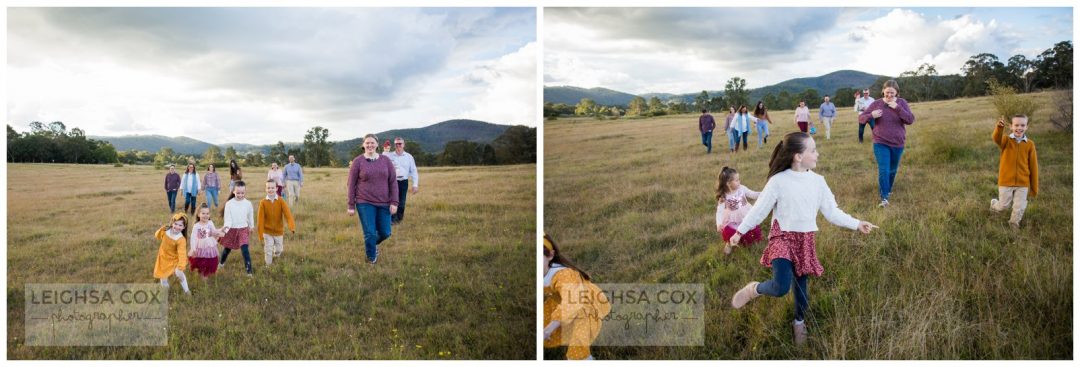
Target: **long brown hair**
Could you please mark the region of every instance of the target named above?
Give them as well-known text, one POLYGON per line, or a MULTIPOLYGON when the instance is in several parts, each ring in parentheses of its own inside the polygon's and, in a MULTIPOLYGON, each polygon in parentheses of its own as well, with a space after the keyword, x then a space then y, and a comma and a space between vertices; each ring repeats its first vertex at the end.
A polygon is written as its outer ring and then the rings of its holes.
POLYGON ((558 245, 556 243, 546 232, 544 235, 544 240, 551 244, 553 255, 545 246, 544 251, 545 256, 553 256, 551 263, 558 263, 566 267, 577 271, 581 275, 584 280, 592 280, 589 274, 581 269, 576 265, 564 256, 558 245))
POLYGON ((806 140, 810 138, 809 134, 802 132, 792 132, 785 135, 781 141, 777 145, 774 150, 769 163, 769 172, 766 181, 774 175, 790 168, 793 162, 795 154, 803 153, 806 147, 806 140))
POLYGON ((728 188, 728 184, 734 177, 737 172, 734 168, 730 168, 726 166, 723 166, 718 175, 717 181, 716 192, 716 200, 718 201, 722 199, 727 194, 728 188))

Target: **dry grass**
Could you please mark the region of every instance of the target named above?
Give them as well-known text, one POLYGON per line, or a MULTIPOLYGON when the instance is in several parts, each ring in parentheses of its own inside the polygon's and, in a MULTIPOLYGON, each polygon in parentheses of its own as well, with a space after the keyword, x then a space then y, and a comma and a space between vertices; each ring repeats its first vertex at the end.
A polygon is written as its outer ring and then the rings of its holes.
POLYGON ((425 168, 420 194, 410 194, 405 222, 393 228, 393 236, 380 246, 380 263, 374 268, 364 262, 362 237, 357 217, 345 215, 345 169, 307 169, 304 191, 294 211, 299 229, 295 236, 285 236, 285 254, 269 271, 262 262, 261 240, 251 246, 256 276, 252 279, 244 276, 240 254, 231 254, 228 267, 206 283, 188 271, 193 297, 183 297, 178 286, 171 287, 169 344, 164 347, 28 347, 23 340, 24 283, 153 283, 152 271, 158 245, 151 235, 169 216, 162 184, 164 171, 143 167, 8 164, 8 359, 534 359, 535 323, 535 165, 488 167, 425 168))
MULTIPOLYGON (((870 142, 857 144, 854 112, 842 109, 831 140, 825 140, 823 128, 816 137, 820 154, 817 172, 826 177, 843 211, 882 227, 872 235, 860 235, 819 219, 818 254, 827 272, 810 280, 809 344, 800 350, 792 345, 791 321, 794 307, 791 297, 758 299, 740 311, 730 308, 731 295, 749 281, 771 278, 770 270, 758 264, 763 243, 724 259, 715 229, 713 187, 721 165, 737 167, 746 186, 759 191, 763 186, 772 144, 760 150, 752 140, 750 152, 728 153, 726 135, 714 135, 714 154, 705 156, 696 127, 697 114, 635 120, 601 121, 573 119, 545 123, 544 229, 559 241, 569 256, 602 283, 653 282, 704 283, 706 288, 706 344, 702 347, 596 347, 593 355, 607 359, 1072 359, 1072 309, 1072 137, 1053 128, 1048 117, 1056 110, 1047 102, 1032 116, 1030 133, 1040 152, 1041 195, 1030 200, 1023 227, 1018 233, 1007 226, 1008 213, 992 214, 987 205, 996 194, 998 150, 990 140, 996 115, 987 97, 913 104, 917 122, 910 130, 889 209, 878 209, 877 173, 870 142)), ((774 139, 795 130, 792 111, 772 111, 774 139)), ((1034 94, 1035 99, 1047 101, 1050 94, 1034 94)))

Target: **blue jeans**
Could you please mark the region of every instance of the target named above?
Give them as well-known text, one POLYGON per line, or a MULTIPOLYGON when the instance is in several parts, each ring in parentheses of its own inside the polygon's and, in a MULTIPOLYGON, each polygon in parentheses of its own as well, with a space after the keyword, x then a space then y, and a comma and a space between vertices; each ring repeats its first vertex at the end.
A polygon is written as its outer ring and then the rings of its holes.
POLYGON ((709 132, 701 133, 702 139, 702 144, 706 146, 707 150, 707 153, 711 153, 712 144, 711 142, 713 133, 710 130, 709 132))
POLYGON ((756 289, 758 293, 775 297, 782 297, 787 294, 792 285, 792 279, 796 285, 792 296, 795 300, 795 320, 804 320, 805 311, 808 307, 808 289, 807 287, 808 275, 798 276, 794 276, 794 264, 789 260, 781 258, 776 258, 771 261, 771 265, 773 273, 773 278, 767 281, 759 283, 756 289))
POLYGON ((733 151, 737 149, 739 142, 740 138, 740 134, 738 130, 731 129, 728 134, 729 140, 729 149, 733 151))
POLYGON ((900 148, 892 147, 878 143, 874 143, 873 146, 874 155, 878 165, 879 179, 878 177, 881 199, 887 200, 891 192, 900 161, 904 148, 900 148))
POLYGON ((399 196, 398 194, 399 204, 396 213, 391 216, 392 223, 397 223, 402 221, 404 217, 404 212, 406 204, 407 195, 409 187, 409 179, 399 180, 398 179, 397 183, 399 190, 399 196))
POLYGON ((205 188, 206 196, 206 200, 208 204, 212 201, 215 208, 219 205, 218 198, 219 188, 205 188))
POLYGON ((357 203, 355 207, 363 231, 365 248, 366 255, 369 261, 376 261, 378 254, 377 245, 391 236, 391 218, 389 206, 380 206, 364 203, 357 203))
POLYGON ((170 213, 176 212, 175 211, 176 203, 177 191, 167 191, 167 198, 170 209, 170 213))
POLYGON ((768 125, 767 127, 767 122, 761 121, 756 124, 756 128, 758 135, 758 143, 760 148, 763 144, 763 140, 769 135, 768 125))
POLYGON ((185 212, 190 211, 191 214, 194 214, 197 204, 197 192, 195 193, 185 193, 185 201, 184 208, 185 212))

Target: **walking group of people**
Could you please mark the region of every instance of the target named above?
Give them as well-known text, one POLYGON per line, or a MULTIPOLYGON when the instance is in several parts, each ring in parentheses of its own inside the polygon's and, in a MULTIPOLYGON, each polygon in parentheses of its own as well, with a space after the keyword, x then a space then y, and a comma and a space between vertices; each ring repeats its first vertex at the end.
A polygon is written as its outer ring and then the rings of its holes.
MULTIPOLYGON (((289 155, 289 163, 282 168, 274 161, 265 179, 265 198, 258 203, 258 211, 246 197, 248 184, 243 181, 243 172, 235 160, 230 161, 229 197, 222 208, 222 227, 218 228, 211 219, 212 209, 218 209, 217 196, 221 183, 213 164, 208 165, 206 174, 200 179, 193 163, 189 163, 182 177, 171 164, 164 180, 171 215, 168 222, 157 230, 155 237, 160 244, 153 274, 164 287, 169 287, 169 278, 175 274, 185 293, 191 294, 184 271, 189 266, 206 280, 225 266, 228 257, 233 250, 241 250, 247 276, 253 276, 249 246, 252 233, 263 241, 265 263, 269 268, 284 251, 284 236, 286 228, 295 235, 297 226, 292 211, 300 198, 303 185, 303 169, 296 161, 295 156, 289 155), (177 213, 175 200, 178 193, 184 193, 185 209, 177 213), (198 191, 206 192, 206 202, 197 206, 198 191), (219 253, 218 244, 224 248, 219 253)), ((347 189, 348 215, 358 215, 363 234, 368 264, 375 265, 378 254, 377 245, 391 236, 390 224, 400 223, 404 218, 404 206, 409 180, 413 182, 412 193, 418 192, 418 174, 413 156, 404 151, 404 138, 395 138, 396 151, 384 146, 383 154, 376 153, 379 138, 369 133, 363 141, 364 153, 356 157, 350 164, 347 189)))
MULTIPOLYGON (((824 269, 816 254, 816 219, 819 212, 833 225, 868 234, 879 226, 856 218, 840 209, 824 177, 814 172, 819 156, 804 103, 800 103, 795 120, 801 131, 786 134, 773 149, 764 187, 759 193, 743 185, 738 171, 733 167, 722 167, 715 183, 716 230, 723 240, 723 254, 730 255, 735 247, 748 247, 764 239, 760 225, 771 212, 771 225, 759 264, 772 269, 773 277, 762 281, 751 281, 732 295, 731 306, 738 310, 760 296, 782 297, 791 292, 794 299, 793 338, 796 345, 803 345, 808 337, 806 315, 809 310, 808 281, 810 276, 822 276, 824 269)), ((571 263, 545 233, 544 254, 544 347, 568 346, 566 357, 570 359, 592 358, 588 347, 599 333, 600 321, 610 310, 607 301, 586 272, 571 263), (566 325, 567 295, 575 295, 574 312, 600 317, 586 317, 566 325), (579 301, 583 295, 589 302, 579 301)), ((1038 191, 1038 161, 1034 142, 1027 136, 1028 116, 998 117, 991 138, 1001 151, 998 172, 998 197, 990 200, 990 208, 997 213, 1012 205, 1009 226, 1018 230, 1029 195, 1036 196, 1038 191)), ((863 126, 870 125, 873 137, 875 158, 878 164, 880 207, 887 208, 906 139, 906 128, 916 121, 906 101, 898 96, 899 86, 893 79, 883 84, 881 99, 873 99, 865 89, 856 101, 861 140, 863 126)), ((745 106, 733 109, 725 128, 733 136, 741 138, 745 149, 749 123, 771 122, 760 101, 753 116, 747 116, 745 106)), ((715 123, 704 109, 699 124, 707 152, 712 152, 709 140, 715 123)), ((831 123, 837 112, 827 98, 819 116, 826 129, 826 139, 830 138, 831 123)), ((758 134, 762 143, 768 135, 767 127, 758 134)), ((731 150, 736 151, 739 139, 732 137, 731 150)))
MULTIPOLYGON (((871 223, 854 218, 838 208, 835 198, 823 177, 813 172, 819 157, 813 137, 805 131, 788 133, 774 149, 764 187, 761 192, 755 192, 740 183, 739 175, 733 168, 723 167, 718 176, 716 186, 717 212, 717 231, 723 239, 725 256, 736 246, 748 247, 762 239, 760 223, 772 212, 772 220, 767 243, 759 262, 772 269, 773 277, 767 280, 750 282, 733 295, 731 303, 737 310, 761 295, 782 297, 791 291, 795 302, 793 333, 796 346, 805 343, 808 334, 805 317, 808 307, 808 276, 822 276, 824 269, 816 255, 816 218, 819 211, 830 223, 866 234, 879 227, 871 223), (755 200, 751 206, 748 199, 755 200)), ((898 97, 899 85, 890 79, 883 85, 882 98, 873 100, 866 89, 856 105, 861 125, 871 124, 874 141, 874 152, 879 168, 880 207, 886 209, 904 147, 907 127, 914 123, 915 117, 904 99, 898 97)), ((1003 211, 1011 203, 1014 207, 1008 224, 1017 229, 1025 207, 1028 189, 1034 196, 1038 189, 1037 155, 1034 144, 1026 135, 1028 117, 1023 115, 1011 116, 1011 134, 1005 135, 1006 120, 1004 116, 999 118, 991 137, 1001 151, 998 176, 999 197, 990 201, 992 211, 1003 211)))

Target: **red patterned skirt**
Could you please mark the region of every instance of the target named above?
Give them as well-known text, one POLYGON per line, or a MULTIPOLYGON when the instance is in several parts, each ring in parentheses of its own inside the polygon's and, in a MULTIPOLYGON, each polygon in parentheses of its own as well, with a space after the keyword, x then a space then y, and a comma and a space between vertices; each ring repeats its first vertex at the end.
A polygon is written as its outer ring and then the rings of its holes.
MULTIPOLYGON (((762 239, 762 234, 760 226, 755 226, 740 237, 739 245, 746 246, 748 247, 762 239)), ((722 237, 724 242, 728 242, 730 239, 737 231, 738 223, 729 223, 722 229, 722 237)))
POLYGON ((235 250, 240 248, 243 245, 249 244, 249 232, 247 227, 243 228, 230 228, 220 242, 224 247, 235 250))
POLYGON ((189 262, 191 265, 192 270, 194 270, 204 277, 212 275, 218 270, 218 257, 214 257, 189 257, 189 262))
POLYGON ((815 232, 788 232, 781 229, 778 222, 774 219, 769 233, 767 245, 760 260, 761 264, 767 267, 771 267, 771 260, 778 258, 787 259, 793 263, 796 276, 810 275, 821 276, 824 270, 816 255, 815 232))

